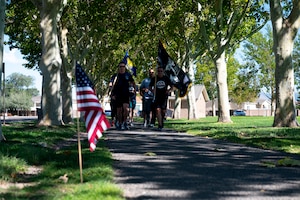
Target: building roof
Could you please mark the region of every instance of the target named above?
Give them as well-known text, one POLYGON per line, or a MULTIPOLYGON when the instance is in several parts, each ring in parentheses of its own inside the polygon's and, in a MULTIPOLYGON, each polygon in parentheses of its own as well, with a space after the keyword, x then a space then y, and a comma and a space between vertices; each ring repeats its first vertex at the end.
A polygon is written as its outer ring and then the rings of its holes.
POLYGON ((209 97, 206 89, 204 85, 196 84, 198 85, 194 85, 195 96, 196 100, 200 97, 201 94, 203 94, 205 101, 209 101, 209 97))

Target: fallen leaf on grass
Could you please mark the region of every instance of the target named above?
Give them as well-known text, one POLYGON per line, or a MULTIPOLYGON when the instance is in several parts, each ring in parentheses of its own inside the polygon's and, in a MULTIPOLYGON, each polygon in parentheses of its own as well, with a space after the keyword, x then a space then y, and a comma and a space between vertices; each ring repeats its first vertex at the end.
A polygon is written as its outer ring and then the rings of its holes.
POLYGON ((65 183, 69 182, 68 181, 68 176, 69 175, 65 174, 64 175, 59 177, 59 180, 61 180, 65 183))

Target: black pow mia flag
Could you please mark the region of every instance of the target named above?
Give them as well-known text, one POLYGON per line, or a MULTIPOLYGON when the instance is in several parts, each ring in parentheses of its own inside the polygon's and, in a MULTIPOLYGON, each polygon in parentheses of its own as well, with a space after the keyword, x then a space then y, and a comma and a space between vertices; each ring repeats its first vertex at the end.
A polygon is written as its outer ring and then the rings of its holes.
POLYGON ((184 97, 187 93, 190 86, 192 82, 187 73, 184 72, 174 61, 169 55, 165 49, 161 41, 159 41, 158 54, 158 63, 162 68, 163 66, 166 76, 168 76, 175 88, 176 87, 179 91, 179 95, 180 97, 184 97))

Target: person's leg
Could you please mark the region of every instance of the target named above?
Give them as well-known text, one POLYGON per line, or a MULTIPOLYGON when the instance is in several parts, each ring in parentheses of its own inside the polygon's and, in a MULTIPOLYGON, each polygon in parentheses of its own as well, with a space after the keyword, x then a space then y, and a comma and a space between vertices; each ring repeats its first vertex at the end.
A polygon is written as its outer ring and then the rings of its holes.
POLYGON ((119 100, 121 99, 116 99, 115 102, 114 106, 115 104, 116 113, 115 111, 116 115, 116 128, 119 129, 121 128, 122 120, 122 101, 119 100))
POLYGON ((161 106, 161 117, 162 119, 161 124, 161 128, 165 127, 164 126, 164 123, 166 111, 167 105, 167 97, 163 102, 161 106))
POLYGON ((145 126, 149 125, 150 121, 150 117, 151 105, 151 101, 147 99, 147 100, 144 101, 145 104, 144 109, 144 126, 147 127, 145 126))
POLYGON ((127 103, 123 103, 122 112, 123 112, 122 115, 123 113, 122 126, 123 124, 126 129, 127 127, 127 121, 126 123, 129 111, 129 104, 127 103))
POLYGON ((161 101, 157 100, 156 111, 156 115, 158 124, 158 128, 161 128, 162 124, 162 105, 161 101))
POLYGON ((115 100, 111 99, 110 105, 111 109, 111 125, 112 127, 115 123, 115 120, 117 120, 116 117, 116 111, 117 113, 116 109, 116 105, 115 100))
POLYGON ((156 115, 158 123, 158 128, 161 129, 162 127, 162 119, 163 121, 162 116, 162 111, 160 107, 159 106, 156 110, 156 115))
POLYGON ((142 101, 142 112, 143 120, 144 128, 146 125, 146 121, 147 117, 146 110, 146 101, 144 98, 142 101))
MULTIPOLYGON (((133 123, 134 120, 134 111, 136 106, 136 100, 135 99, 132 100, 132 110, 131 110, 131 123, 133 123)), ((133 124, 132 124, 133 125, 133 124)))
POLYGON ((117 112, 116 116, 117 122, 116 124, 117 128, 120 128, 123 120, 121 119, 123 118, 122 111, 122 107, 117 107, 117 112))
POLYGON ((156 104, 153 102, 151 102, 151 120, 150 125, 151 127, 155 126, 156 116, 156 104))
POLYGON ((129 105, 128 119, 128 121, 131 125, 132 121, 132 115, 131 115, 133 108, 133 104, 132 100, 130 100, 129 105))
POLYGON ((161 128, 165 127, 164 126, 164 122, 165 118, 166 109, 162 109, 161 112, 161 117, 162 119, 161 124, 161 128))

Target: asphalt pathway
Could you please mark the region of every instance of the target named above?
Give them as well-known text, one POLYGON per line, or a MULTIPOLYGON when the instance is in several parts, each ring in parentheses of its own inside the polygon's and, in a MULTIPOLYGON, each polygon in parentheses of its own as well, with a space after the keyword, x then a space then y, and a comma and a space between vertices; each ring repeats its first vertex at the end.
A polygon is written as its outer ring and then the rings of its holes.
MULTIPOLYGON (((193 200, 212 199, 216 200, 235 199, 245 199, 266 200, 270 199, 291 200, 300 200, 300 167, 268 167, 264 164, 269 162, 274 163, 279 160, 293 155, 284 153, 247 147, 246 146, 202 137, 196 137, 183 133, 178 133, 171 130, 166 130, 159 132, 152 129, 148 129, 136 124, 132 130, 120 131, 113 129, 108 130, 106 134, 108 138, 106 141, 108 147, 112 153, 114 161, 113 165, 115 174, 115 181, 124 192, 124 197, 129 200, 161 199, 162 200, 193 200)), ((293 158, 300 159, 300 156, 293 158)))

